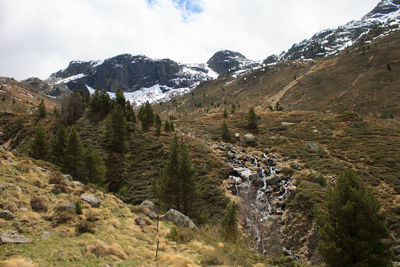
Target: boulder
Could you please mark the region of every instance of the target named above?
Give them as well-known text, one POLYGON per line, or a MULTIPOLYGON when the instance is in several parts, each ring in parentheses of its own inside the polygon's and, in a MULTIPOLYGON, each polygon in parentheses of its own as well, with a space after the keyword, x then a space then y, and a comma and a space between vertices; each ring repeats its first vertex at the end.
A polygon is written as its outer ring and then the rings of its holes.
POLYGON ((296 193, 297 187, 293 185, 289 185, 287 188, 287 200, 291 200, 295 198, 294 197, 296 193))
POLYGON ((140 205, 141 206, 148 207, 152 210, 154 210, 155 206, 155 205, 152 201, 148 200, 144 200, 140 205))
POLYGON ((31 199, 30 203, 32 210, 33 210, 37 212, 47 212, 48 210, 48 201, 46 197, 42 196, 35 196, 31 199))
POLYGON ((157 219, 158 215, 152 210, 149 210, 145 212, 146 216, 150 217, 148 218, 155 220, 153 219, 157 219))
POLYGON ((27 243, 31 243, 32 240, 31 239, 26 237, 19 234, 15 231, 9 230, 5 230, 7 231, 0 232, 0 244, 8 243, 21 244, 27 243))
POLYGON ((318 144, 312 141, 308 141, 306 144, 307 148, 311 150, 316 152, 319 151, 319 147, 318 144))
POLYGON ((265 182, 266 180, 267 185, 274 185, 278 184, 281 180, 281 179, 278 175, 274 174, 271 175, 267 177, 266 176, 265 182))
POLYGON ((240 138, 240 134, 239 133, 235 133, 235 138, 238 139, 240 138))
POLYGON ((74 202, 61 202, 55 206, 54 211, 53 219, 57 221, 59 223, 65 222, 72 219, 76 213, 76 209, 75 204, 74 202))
POLYGON ((0 218, 7 220, 11 220, 15 218, 15 215, 9 211, 7 210, 1 210, 0 213, 0 218))
POLYGON ((254 144, 255 142, 255 138, 253 134, 248 133, 244 135, 244 141, 248 144, 254 144))
POLYGON ((146 225, 150 225, 151 223, 152 222, 148 221, 149 220, 143 217, 139 216, 135 218, 135 221, 136 225, 142 226, 146 225))
POLYGON ((196 230, 198 229, 196 225, 194 223, 189 217, 174 209, 170 209, 164 216, 163 219, 171 221, 178 226, 187 227, 190 229, 194 229, 196 230))
POLYGON ((263 187, 264 186, 264 182, 263 179, 259 178, 255 178, 257 179, 253 179, 251 182, 251 184, 255 189, 259 189, 263 187))
POLYGON ((1 192, 7 189, 8 187, 8 185, 0 184, 0 192, 1 192))
POLYGON ((85 193, 81 195, 80 198, 82 201, 87 203, 91 205, 91 207, 97 208, 100 207, 101 201, 96 197, 92 195, 85 193))

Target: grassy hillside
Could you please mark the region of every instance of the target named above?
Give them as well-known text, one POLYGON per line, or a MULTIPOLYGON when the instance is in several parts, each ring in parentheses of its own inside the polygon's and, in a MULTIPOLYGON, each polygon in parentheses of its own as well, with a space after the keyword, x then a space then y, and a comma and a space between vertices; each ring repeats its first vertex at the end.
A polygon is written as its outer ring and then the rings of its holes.
POLYGON ((328 111, 339 113, 349 110, 363 116, 376 117, 400 116, 400 92, 398 88, 400 73, 398 58, 400 54, 400 32, 398 31, 385 37, 377 39, 371 43, 350 47, 339 55, 310 61, 291 61, 280 63, 274 66, 266 67, 235 79, 226 77, 213 81, 203 83, 190 94, 178 98, 169 103, 165 103, 159 108, 171 114, 175 112, 177 116, 191 115, 196 116, 216 112, 222 112, 225 106, 229 112, 234 104, 237 110, 248 110, 252 105, 259 112, 267 111, 271 108, 275 109, 278 102, 286 110, 328 111))

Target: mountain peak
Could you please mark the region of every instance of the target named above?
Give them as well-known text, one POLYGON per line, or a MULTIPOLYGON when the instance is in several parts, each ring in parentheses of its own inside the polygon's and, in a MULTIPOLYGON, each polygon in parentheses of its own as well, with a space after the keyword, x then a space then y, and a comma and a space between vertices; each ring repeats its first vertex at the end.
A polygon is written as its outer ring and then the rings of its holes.
POLYGON ((258 65, 259 64, 248 59, 243 55, 241 53, 229 50, 222 50, 215 53, 207 62, 208 66, 219 74, 226 74, 240 71, 245 70, 258 65))

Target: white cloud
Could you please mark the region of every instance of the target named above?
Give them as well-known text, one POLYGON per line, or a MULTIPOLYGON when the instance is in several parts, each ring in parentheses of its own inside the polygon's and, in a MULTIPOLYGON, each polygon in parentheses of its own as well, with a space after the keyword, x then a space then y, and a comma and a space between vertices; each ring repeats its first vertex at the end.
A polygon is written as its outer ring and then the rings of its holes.
POLYGON ((287 49, 294 43, 310 37, 316 32, 328 27, 335 27, 354 19, 358 19, 369 11, 377 4, 378 0, 362 0, 363 4, 355 0, 320 1, 314 0, 288 0, 284 1, 268 0, 197 0, 203 11, 188 17, 186 10, 184 15, 171 0, 157 0, 150 4, 145 0, 17 0, 0 0, 0 76, 10 76, 19 79, 35 76, 46 79, 51 73, 67 66, 68 62, 75 59, 85 60, 106 58, 123 53, 142 54, 157 58, 169 58, 181 62, 205 62, 215 52, 222 49, 229 49, 238 51, 252 59, 263 59, 269 55, 287 49))

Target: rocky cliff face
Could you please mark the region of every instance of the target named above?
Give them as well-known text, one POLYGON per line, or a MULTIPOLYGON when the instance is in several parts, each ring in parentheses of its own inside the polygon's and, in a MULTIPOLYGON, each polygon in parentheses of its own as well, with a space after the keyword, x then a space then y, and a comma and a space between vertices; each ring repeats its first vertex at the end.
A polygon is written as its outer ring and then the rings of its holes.
POLYGON ((363 43, 374 38, 399 28, 400 20, 400 0, 382 0, 372 11, 359 20, 350 22, 335 29, 329 29, 323 30, 317 33, 312 37, 301 42, 293 45, 289 50, 282 53, 277 60, 286 60, 309 59, 323 57, 336 54, 340 51, 358 42, 363 43))
POLYGON ((207 62, 208 66, 219 74, 232 74, 236 72, 240 72, 248 70, 259 65, 257 62, 249 60, 244 56, 238 52, 227 50, 223 50, 215 53, 207 62))

